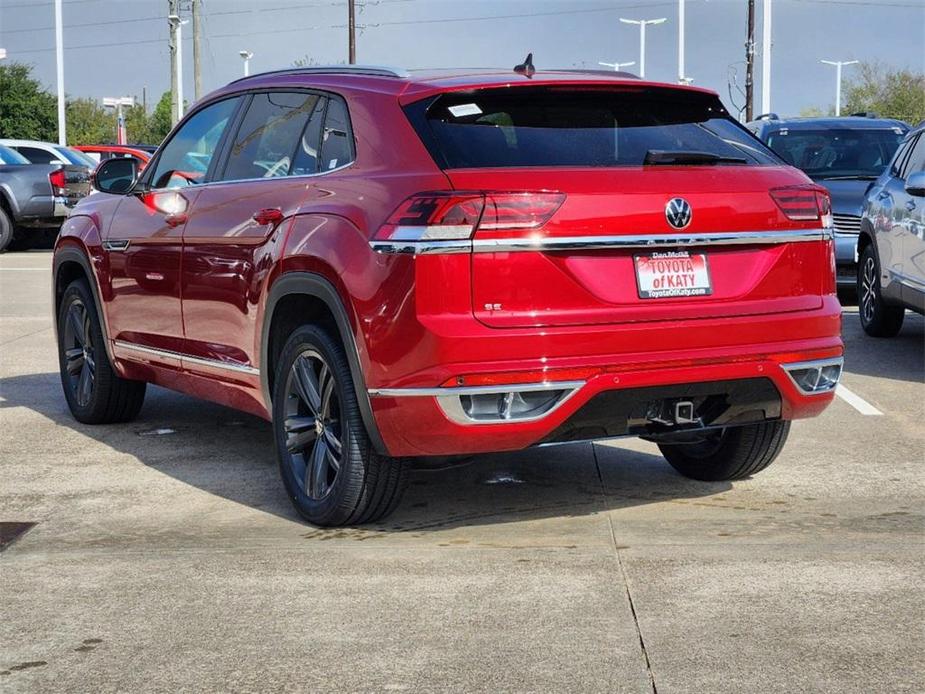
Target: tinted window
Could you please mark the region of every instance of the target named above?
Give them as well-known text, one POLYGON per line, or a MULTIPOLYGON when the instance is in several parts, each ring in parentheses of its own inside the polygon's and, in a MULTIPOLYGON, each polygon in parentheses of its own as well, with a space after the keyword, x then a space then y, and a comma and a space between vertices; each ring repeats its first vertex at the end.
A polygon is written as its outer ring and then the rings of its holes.
POLYGON ((787 162, 801 169, 814 178, 823 179, 845 177, 878 177, 891 159, 904 135, 892 129, 875 130, 845 129, 795 130, 783 129, 770 134, 767 144, 787 162))
POLYGON ((914 145, 904 169, 904 174, 903 179, 914 173, 925 171, 925 137, 920 135, 918 139, 914 145))
POLYGON ((323 132, 321 151, 321 171, 327 171, 347 165, 354 160, 354 144, 346 105, 340 98, 331 97, 328 102, 327 110, 323 132))
POLYGON ((329 99, 321 98, 317 103, 299 139, 296 150, 290 175, 303 175, 317 173, 320 169, 320 149, 322 126, 326 105, 329 99))
POLYGON ((12 148, 0 144, 0 164, 15 165, 22 165, 30 163, 28 159, 12 148))
POLYGON ((87 155, 82 152, 68 148, 62 147, 56 147, 55 151, 59 153, 61 159, 67 163, 85 166, 92 168, 96 166, 96 162, 87 155))
POLYGON ((284 93, 274 92, 254 95, 236 136, 222 179, 233 180, 275 177, 290 175, 297 151, 301 148, 300 137, 320 99, 317 95, 301 93, 284 93))
POLYGON ((213 156, 238 102, 237 97, 215 103, 200 110, 188 120, 163 149, 150 180, 151 186, 155 188, 169 188, 185 186, 202 182, 208 170, 213 156))
POLYGON ((715 96, 672 90, 594 90, 574 88, 516 88, 447 95, 436 100, 425 113, 423 138, 448 168, 529 166, 642 166, 650 150, 704 153, 754 164, 779 164, 777 160, 758 139, 730 119, 715 96))
POLYGON ((55 160, 66 162, 64 158, 56 154, 46 150, 33 147, 22 146, 18 146, 14 148, 31 163, 36 164, 48 164, 55 160))
POLYGON ((902 142, 893 158, 890 169, 890 175, 896 177, 900 177, 902 167, 905 162, 906 155, 908 152, 915 138, 911 136, 902 142))

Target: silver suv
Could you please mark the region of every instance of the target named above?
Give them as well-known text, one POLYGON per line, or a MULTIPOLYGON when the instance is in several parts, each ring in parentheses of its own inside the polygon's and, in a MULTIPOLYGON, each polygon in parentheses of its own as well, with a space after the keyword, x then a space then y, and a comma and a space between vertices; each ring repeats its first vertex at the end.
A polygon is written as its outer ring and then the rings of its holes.
POLYGON ((886 170, 868 189, 862 216, 858 250, 857 284, 861 323, 867 334, 878 337, 893 337, 901 329, 906 308, 925 314, 925 124, 921 124, 906 136, 886 170))

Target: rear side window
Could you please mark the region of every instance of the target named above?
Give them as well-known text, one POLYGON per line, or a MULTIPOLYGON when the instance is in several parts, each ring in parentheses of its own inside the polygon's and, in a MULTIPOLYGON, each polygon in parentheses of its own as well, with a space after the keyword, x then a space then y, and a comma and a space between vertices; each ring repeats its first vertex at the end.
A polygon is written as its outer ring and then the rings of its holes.
POLYGON ((47 150, 25 146, 19 146, 14 148, 31 163, 36 164, 48 164, 57 160, 63 162, 67 160, 47 150))
MULTIPOLYGON (((287 176, 293 174, 293 164, 303 146, 301 139, 309 120, 322 100, 317 94, 271 92, 255 94, 235 138, 222 179, 227 180, 236 180, 287 176)), ((317 143, 305 143, 310 146, 317 150, 317 143)))
POLYGON ((329 99, 322 137, 320 170, 324 172, 345 166, 354 160, 354 142, 346 105, 342 99, 333 96, 329 99))
POLYGON ((925 137, 920 135, 915 143, 904 168, 903 175, 904 179, 914 173, 925 171, 925 137))
POLYGON ((780 164, 779 160, 754 136, 731 119, 715 96, 678 90, 634 88, 630 89, 522 88, 497 89, 443 95, 430 104, 411 104, 406 112, 436 160, 446 168, 563 166, 584 167, 639 166, 645 163, 650 151, 705 154, 743 164, 780 164))

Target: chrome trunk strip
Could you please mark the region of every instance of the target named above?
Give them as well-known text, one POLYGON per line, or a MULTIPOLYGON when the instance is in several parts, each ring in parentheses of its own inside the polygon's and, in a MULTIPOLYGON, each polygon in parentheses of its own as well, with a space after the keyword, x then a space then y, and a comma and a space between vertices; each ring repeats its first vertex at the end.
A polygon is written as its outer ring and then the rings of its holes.
POLYGON ((611 235, 603 236, 542 237, 522 237, 506 239, 490 239, 427 241, 371 241, 370 246, 376 252, 390 254, 424 254, 520 252, 524 251, 549 252, 583 250, 676 248, 733 245, 775 245, 779 244, 831 240, 834 235, 832 228, 818 228, 809 230, 721 232, 694 234, 611 235))
POLYGON ((231 371, 237 373, 259 376, 260 370, 245 364, 238 364, 203 358, 172 351, 153 348, 115 339, 114 345, 120 348, 163 358, 177 359, 192 364, 231 371))

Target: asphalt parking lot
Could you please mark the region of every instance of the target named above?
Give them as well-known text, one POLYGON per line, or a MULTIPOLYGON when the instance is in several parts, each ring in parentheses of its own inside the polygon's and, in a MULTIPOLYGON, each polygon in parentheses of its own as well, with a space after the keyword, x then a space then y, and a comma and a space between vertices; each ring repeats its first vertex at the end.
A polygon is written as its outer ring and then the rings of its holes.
POLYGON ((383 524, 359 529, 318 530, 297 521, 278 478, 269 426, 257 418, 152 387, 139 420, 127 425, 88 427, 71 420, 60 389, 50 313, 50 252, 0 255, 0 522, 36 524, 0 554, 0 685, 2 691, 493 691, 698 692, 919 692, 925 690, 923 573, 925 425, 925 328, 921 317, 910 314, 899 338, 883 341, 864 337, 854 308, 845 308, 846 391, 820 419, 797 422, 781 458, 762 475, 737 483, 700 483, 681 478, 660 458, 654 445, 634 440, 543 449, 485 458, 458 469, 416 472, 400 509, 383 524))

